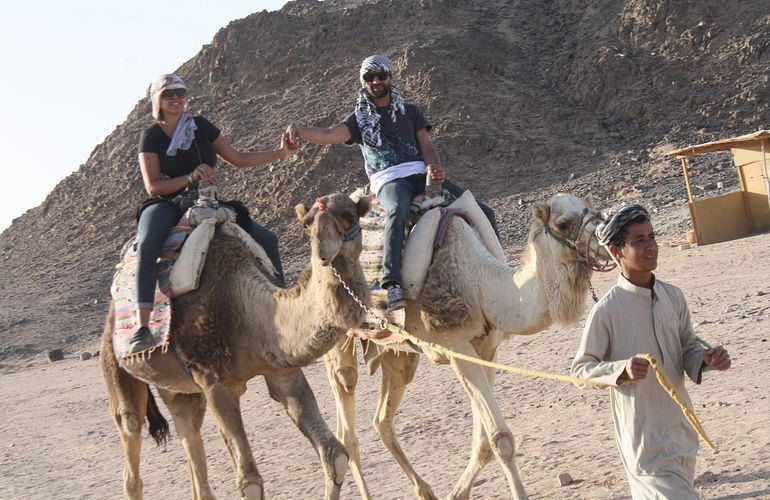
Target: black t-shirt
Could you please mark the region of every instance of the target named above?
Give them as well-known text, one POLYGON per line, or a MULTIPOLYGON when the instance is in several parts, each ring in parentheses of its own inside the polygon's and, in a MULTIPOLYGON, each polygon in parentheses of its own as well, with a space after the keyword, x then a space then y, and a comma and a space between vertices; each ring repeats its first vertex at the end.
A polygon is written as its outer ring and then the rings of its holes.
POLYGON ((404 115, 397 111, 395 124, 392 120, 387 107, 378 107, 377 111, 380 116, 381 139, 382 145, 376 148, 363 143, 361 134, 356 119, 355 113, 350 114, 344 122, 352 136, 349 142, 359 144, 365 161, 365 169, 368 176, 391 167, 402 163, 423 160, 416 133, 424 128, 430 131, 431 125, 419 107, 406 102, 404 115))
POLYGON ((197 128, 195 132, 195 138, 189 150, 178 150, 176 156, 168 156, 166 152, 172 139, 167 135, 157 123, 145 130, 142 136, 139 149, 140 152, 156 153, 159 158, 160 171, 165 176, 171 178, 190 174, 199 164, 204 163, 214 168, 216 164, 216 154, 213 147, 213 143, 220 134, 220 130, 201 115, 194 118, 197 128))

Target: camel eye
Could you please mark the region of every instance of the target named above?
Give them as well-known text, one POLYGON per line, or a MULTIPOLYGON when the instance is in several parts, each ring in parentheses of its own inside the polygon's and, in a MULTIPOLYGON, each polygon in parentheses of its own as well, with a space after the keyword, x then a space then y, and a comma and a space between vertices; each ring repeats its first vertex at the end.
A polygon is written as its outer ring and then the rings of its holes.
POLYGON ((557 228, 562 231, 567 229, 568 228, 570 224, 567 222, 562 222, 557 224, 557 228))

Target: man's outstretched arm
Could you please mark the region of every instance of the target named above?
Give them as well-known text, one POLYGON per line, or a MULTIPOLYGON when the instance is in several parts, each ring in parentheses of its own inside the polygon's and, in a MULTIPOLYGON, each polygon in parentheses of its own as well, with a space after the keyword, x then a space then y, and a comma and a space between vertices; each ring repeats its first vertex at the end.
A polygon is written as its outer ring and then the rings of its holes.
POLYGON ((308 127, 292 124, 288 126, 286 131, 289 136, 289 142, 296 146, 300 138, 306 141, 317 144, 338 144, 348 142, 352 138, 349 130, 345 123, 339 123, 330 127, 308 127))

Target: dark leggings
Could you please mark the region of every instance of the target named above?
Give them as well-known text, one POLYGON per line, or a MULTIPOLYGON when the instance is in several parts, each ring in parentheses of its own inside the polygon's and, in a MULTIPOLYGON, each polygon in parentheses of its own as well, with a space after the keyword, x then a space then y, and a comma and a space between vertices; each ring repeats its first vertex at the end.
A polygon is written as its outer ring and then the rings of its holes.
MULTIPOLYGON (((182 212, 176 205, 169 202, 160 202, 148 206, 141 212, 137 229, 137 250, 138 264, 136 285, 137 291, 137 307, 144 308, 152 308, 154 301, 157 271, 157 260, 161 253, 164 244, 173 226, 178 222, 182 212)), ((244 227, 254 240, 262 246, 276 269, 279 281, 283 283, 284 279, 279 250, 278 239, 274 233, 253 221, 250 217, 248 227, 244 227)))

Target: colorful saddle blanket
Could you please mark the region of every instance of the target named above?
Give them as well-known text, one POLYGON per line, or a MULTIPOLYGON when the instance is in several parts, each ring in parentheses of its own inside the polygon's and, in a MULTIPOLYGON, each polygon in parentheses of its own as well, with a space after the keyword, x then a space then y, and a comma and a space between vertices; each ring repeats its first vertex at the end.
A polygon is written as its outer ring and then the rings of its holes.
POLYGON ((363 248, 359 260, 365 277, 369 285, 373 312, 367 314, 364 321, 359 328, 354 329, 364 336, 376 335, 376 332, 390 334, 389 330, 383 330, 380 326, 380 320, 383 319, 404 327, 404 310, 387 311, 387 291, 380 286, 380 281, 382 274, 382 261, 384 246, 384 229, 386 218, 386 212, 379 204, 374 195, 370 195, 370 211, 359 220, 362 232, 363 248))
MULTIPOLYGON (((136 242, 136 235, 125 243, 121 252, 121 258, 114 276, 111 289, 115 310, 115 323, 113 333, 113 345, 116 358, 120 361, 128 355, 131 338, 137 327, 136 294, 136 276, 138 265, 136 242)), ((169 333, 171 322, 171 298, 172 294, 170 275, 173 265, 186 238, 193 231, 186 214, 172 229, 165 243, 158 265, 156 292, 149 327, 153 336, 153 347, 143 353, 150 353, 159 347, 166 349, 170 343, 169 333)))

